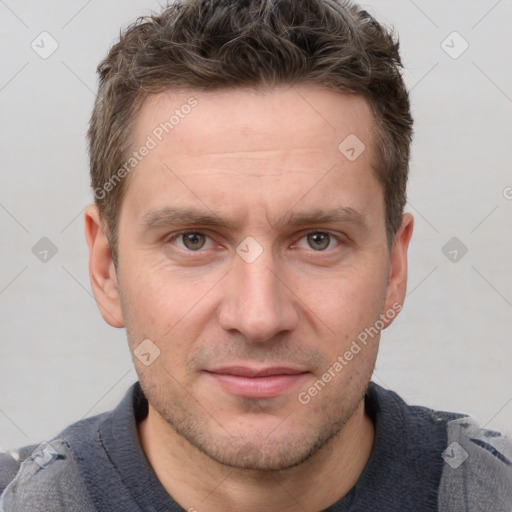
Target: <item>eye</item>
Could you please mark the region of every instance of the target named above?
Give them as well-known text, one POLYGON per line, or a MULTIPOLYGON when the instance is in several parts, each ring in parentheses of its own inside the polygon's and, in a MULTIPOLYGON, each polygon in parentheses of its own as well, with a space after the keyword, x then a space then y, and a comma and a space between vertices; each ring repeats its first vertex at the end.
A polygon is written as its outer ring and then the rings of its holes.
MULTIPOLYGON (((191 252, 198 252, 208 247, 208 243, 213 244, 209 236, 199 231, 188 231, 175 234, 168 239, 168 243, 175 243, 180 249, 191 252)), ((318 252, 326 252, 327 249, 341 245, 337 237, 327 232, 317 231, 312 231, 303 236, 297 244, 297 247, 304 248, 310 248, 318 252), (307 243, 307 247, 303 246, 307 243)))
POLYGON ((339 246, 339 241, 332 235, 330 233, 318 231, 314 231, 306 234, 297 245, 300 247, 303 239, 304 239, 309 247, 316 251, 324 251, 331 246, 334 241, 339 246))
POLYGON ((184 250, 193 251, 197 251, 205 247, 206 244, 209 237, 203 233, 194 231, 189 231, 176 234, 167 241, 172 242, 176 241, 178 246, 184 250))

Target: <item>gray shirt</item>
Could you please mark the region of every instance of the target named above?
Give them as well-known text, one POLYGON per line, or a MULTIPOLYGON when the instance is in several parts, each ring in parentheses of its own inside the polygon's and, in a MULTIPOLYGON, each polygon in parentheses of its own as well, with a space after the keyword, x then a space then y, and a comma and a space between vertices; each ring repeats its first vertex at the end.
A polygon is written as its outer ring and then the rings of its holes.
MULTIPOLYGON (((459 414, 435 411, 422 407, 408 405, 395 393, 370 382, 365 398, 366 411, 375 425, 376 437, 373 452, 357 483, 347 495, 325 511, 332 512, 398 511, 431 512, 474 512, 479 511, 512 512, 512 442, 496 431, 480 429, 472 418, 459 414)), ((135 382, 115 410, 77 422, 49 441, 0 455, 0 512, 91 512, 95 511, 144 512, 183 511, 161 485, 146 459, 137 435, 137 423, 147 415, 148 406, 139 384, 135 382)))

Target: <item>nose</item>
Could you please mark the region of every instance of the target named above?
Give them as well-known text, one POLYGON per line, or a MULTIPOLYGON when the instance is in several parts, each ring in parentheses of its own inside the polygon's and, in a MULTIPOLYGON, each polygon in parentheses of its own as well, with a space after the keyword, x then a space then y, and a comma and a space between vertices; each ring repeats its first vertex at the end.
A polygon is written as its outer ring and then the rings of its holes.
POLYGON ((227 331, 235 330, 244 335, 249 342, 263 342, 270 341, 278 335, 293 331, 297 327, 299 320, 298 310, 294 301, 296 297, 276 270, 270 250, 266 250, 254 261, 249 263, 239 256, 235 256, 234 267, 228 275, 225 284, 224 297, 220 306, 219 321, 222 328, 227 331))

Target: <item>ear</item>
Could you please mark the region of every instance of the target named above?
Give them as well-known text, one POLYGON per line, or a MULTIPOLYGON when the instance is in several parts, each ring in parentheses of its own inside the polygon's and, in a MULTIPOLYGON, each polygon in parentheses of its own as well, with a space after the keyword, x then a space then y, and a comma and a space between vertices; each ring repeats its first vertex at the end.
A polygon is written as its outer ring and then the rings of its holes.
POLYGON ((112 259, 110 250, 107 239, 104 233, 103 223, 98 209, 93 203, 86 208, 84 216, 85 224, 85 234, 89 250, 89 273, 92 290, 97 304, 104 320, 112 326, 117 328, 124 327, 119 295, 116 271, 112 259))
POLYGON ((414 219, 411 214, 407 213, 402 216, 402 221, 400 226, 395 235, 390 254, 390 260, 388 282, 386 290, 386 308, 384 314, 385 327, 389 326, 395 317, 402 308, 405 298, 408 272, 407 267, 407 253, 413 230, 414 219), (385 313, 394 311, 393 315, 385 313))

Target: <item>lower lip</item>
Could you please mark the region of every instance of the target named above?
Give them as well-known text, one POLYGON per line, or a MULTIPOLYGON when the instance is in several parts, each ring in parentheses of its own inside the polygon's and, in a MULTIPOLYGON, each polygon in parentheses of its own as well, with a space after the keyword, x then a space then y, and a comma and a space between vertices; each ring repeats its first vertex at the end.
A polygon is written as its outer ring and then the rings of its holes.
POLYGON ((286 374, 257 377, 247 377, 227 374, 207 373, 214 379, 228 392, 234 395, 249 398, 272 398, 280 395, 294 387, 306 377, 307 373, 293 374, 286 374))

